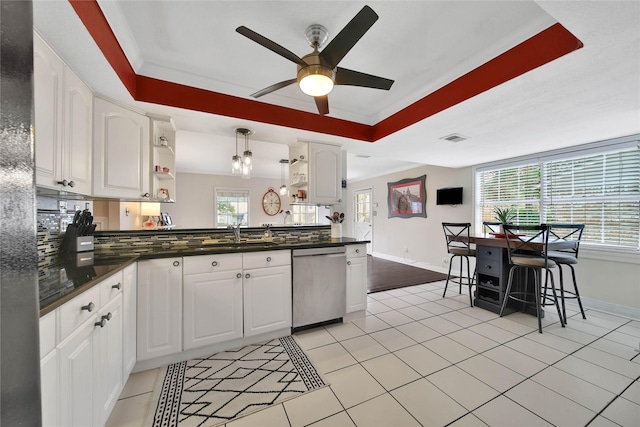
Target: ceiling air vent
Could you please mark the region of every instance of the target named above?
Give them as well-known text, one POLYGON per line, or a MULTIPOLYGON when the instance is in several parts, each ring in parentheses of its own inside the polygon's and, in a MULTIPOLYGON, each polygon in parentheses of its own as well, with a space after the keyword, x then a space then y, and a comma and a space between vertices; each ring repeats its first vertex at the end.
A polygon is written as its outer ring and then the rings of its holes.
POLYGON ((456 133, 439 138, 445 140, 452 142, 460 142, 465 140, 469 138, 456 133))

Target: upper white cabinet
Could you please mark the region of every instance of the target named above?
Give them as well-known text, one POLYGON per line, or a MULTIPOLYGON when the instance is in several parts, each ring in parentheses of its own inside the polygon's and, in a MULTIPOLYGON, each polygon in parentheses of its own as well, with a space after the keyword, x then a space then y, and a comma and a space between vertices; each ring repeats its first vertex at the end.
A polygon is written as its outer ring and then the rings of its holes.
POLYGON ((151 121, 152 136, 151 143, 152 152, 151 153, 152 183, 151 197, 161 202, 174 202, 176 197, 175 167, 176 131, 175 125, 170 117, 158 116, 149 114, 151 121))
POLYGON ((151 199, 150 186, 149 135, 150 119, 146 116, 97 97, 94 98, 94 172, 93 195, 100 197, 109 197, 125 199, 146 200, 151 199))
POLYGON ((34 100, 35 122, 36 182, 38 186, 89 195, 92 190, 92 141, 93 95, 89 87, 70 69, 63 62, 35 32, 34 35, 34 100))
POLYGON ((298 142, 290 147, 289 175, 290 179, 290 204, 305 204, 332 205, 340 203, 342 199, 341 191, 342 171, 342 152, 340 146, 328 144, 311 142, 298 142))

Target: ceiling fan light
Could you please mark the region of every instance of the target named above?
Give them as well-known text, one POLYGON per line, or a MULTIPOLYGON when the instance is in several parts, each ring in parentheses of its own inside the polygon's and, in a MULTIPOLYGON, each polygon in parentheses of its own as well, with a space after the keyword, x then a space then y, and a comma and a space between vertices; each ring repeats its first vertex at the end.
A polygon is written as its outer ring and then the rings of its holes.
POLYGON ((310 65, 299 70, 297 78, 299 86, 303 93, 314 97, 327 95, 333 89, 334 83, 333 79, 334 75, 333 71, 328 67, 320 65, 310 65))

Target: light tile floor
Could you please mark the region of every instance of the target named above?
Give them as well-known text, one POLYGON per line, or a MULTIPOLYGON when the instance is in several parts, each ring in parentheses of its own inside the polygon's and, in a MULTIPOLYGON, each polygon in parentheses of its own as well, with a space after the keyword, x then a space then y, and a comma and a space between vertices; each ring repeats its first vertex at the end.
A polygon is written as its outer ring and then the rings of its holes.
MULTIPOLYGON (((543 324, 543 334, 538 334, 535 316, 516 313, 501 318, 486 310, 468 306, 468 295, 450 292, 446 299, 441 297, 444 281, 369 295, 367 316, 344 324, 332 325, 298 333, 295 337, 324 376, 330 386, 287 401, 229 423, 227 427, 254 426, 419 426, 550 426, 640 426, 640 354, 636 351, 640 345, 640 322, 591 310, 587 311, 587 320, 583 320, 573 305, 568 307, 570 317, 566 328, 561 328, 557 318, 549 310, 543 324)), ((139 427, 144 425, 159 370, 152 370, 132 375, 107 423, 109 427, 139 427)))

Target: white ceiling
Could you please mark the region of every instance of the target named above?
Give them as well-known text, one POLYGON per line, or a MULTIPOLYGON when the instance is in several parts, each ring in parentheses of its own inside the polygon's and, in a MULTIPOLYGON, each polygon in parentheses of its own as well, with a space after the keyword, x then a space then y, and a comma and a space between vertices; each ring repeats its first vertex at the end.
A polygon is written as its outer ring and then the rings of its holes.
MULTIPOLYGON (((559 22, 584 43, 584 47, 373 143, 268 124, 133 101, 66 0, 34 1, 34 26, 93 90, 117 101, 150 112, 172 116, 178 129, 177 171, 228 174, 234 149, 234 128, 247 127, 255 131, 249 141, 256 160, 253 176, 280 177, 279 158, 287 158, 287 145, 299 139, 341 144, 348 153, 348 180, 356 180, 424 164, 461 167, 640 132, 640 1, 545 1, 538 2, 432 1, 103 1, 98 2, 134 70, 138 74, 249 99, 250 94, 271 84, 295 77, 295 65, 234 31, 242 24, 301 56, 311 51, 303 36, 308 24, 319 23, 329 30, 329 41, 366 3, 381 17, 341 62, 339 66, 396 80, 390 91, 338 86, 329 94, 330 116, 373 125, 550 26, 559 22), (457 132, 470 138, 455 144, 438 138, 457 132)), ((263 97, 258 101, 316 113, 314 101, 294 85, 263 97)))

